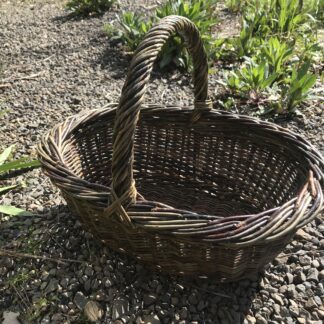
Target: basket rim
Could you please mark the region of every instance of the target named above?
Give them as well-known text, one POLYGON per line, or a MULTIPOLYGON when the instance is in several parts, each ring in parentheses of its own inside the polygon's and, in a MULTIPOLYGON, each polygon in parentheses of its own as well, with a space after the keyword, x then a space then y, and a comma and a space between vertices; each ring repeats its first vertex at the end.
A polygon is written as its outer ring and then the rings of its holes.
MULTIPOLYGON (((298 197, 294 198, 280 206, 257 214, 245 215, 236 215, 225 217, 227 222, 221 221, 214 215, 204 215, 189 211, 177 209, 161 203, 143 200, 142 196, 138 195, 136 203, 131 205, 127 211, 131 219, 140 211, 141 204, 151 204, 155 215, 161 217, 166 213, 180 214, 183 224, 189 219, 206 218, 203 224, 187 228, 167 225, 162 229, 143 221, 129 224, 145 231, 156 231, 164 235, 174 235, 187 237, 196 237, 203 241, 234 246, 255 244, 259 242, 270 242, 298 229, 314 219, 323 208, 324 201, 322 189, 323 181, 324 159, 314 146, 297 133, 272 123, 248 116, 235 114, 219 110, 211 110, 202 114, 210 114, 217 118, 222 118, 226 120, 254 126, 265 132, 271 132, 290 140, 291 144, 298 146, 309 160, 311 168, 308 180, 298 197), (230 230, 225 231, 226 235, 217 235, 217 231, 231 222, 230 230), (262 228, 262 231, 257 230, 258 234, 256 238, 255 231, 251 231, 252 226, 262 228), (214 227, 214 236, 209 233, 214 227), (214 220, 209 219, 214 216, 214 220)), ((96 122, 100 119, 116 113, 118 103, 110 103, 106 108, 89 110, 73 116, 53 127, 43 138, 37 149, 39 158, 45 172, 58 187, 66 194, 80 201, 85 201, 95 209, 103 211, 107 208, 103 202, 108 202, 110 194, 110 187, 86 181, 73 173, 64 162, 64 143, 76 130, 96 122)), ((140 112, 144 115, 161 111, 165 114, 167 110, 184 113, 191 113, 194 108, 190 106, 146 104, 140 112)))

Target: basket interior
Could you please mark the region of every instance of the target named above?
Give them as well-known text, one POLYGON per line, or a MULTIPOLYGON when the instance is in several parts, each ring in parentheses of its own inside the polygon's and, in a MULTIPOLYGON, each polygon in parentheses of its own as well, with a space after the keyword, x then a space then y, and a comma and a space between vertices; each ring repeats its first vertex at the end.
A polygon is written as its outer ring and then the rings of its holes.
MULTIPOLYGON (((285 147, 285 141, 280 139, 277 135, 270 139, 264 130, 257 131, 250 127, 240 127, 217 120, 207 125, 202 122, 188 127, 188 120, 183 112, 173 113, 168 119, 158 120, 162 111, 150 114, 142 114, 135 136, 134 156, 135 154, 134 173, 137 190, 148 200, 158 201, 174 207, 194 211, 201 214, 224 216, 249 214, 259 212, 279 206, 296 196, 306 180, 306 172, 290 146, 285 147)), ((74 132, 70 139, 72 148, 65 159, 70 169, 81 178, 110 187, 111 179, 112 140, 113 118, 111 117, 74 132)))

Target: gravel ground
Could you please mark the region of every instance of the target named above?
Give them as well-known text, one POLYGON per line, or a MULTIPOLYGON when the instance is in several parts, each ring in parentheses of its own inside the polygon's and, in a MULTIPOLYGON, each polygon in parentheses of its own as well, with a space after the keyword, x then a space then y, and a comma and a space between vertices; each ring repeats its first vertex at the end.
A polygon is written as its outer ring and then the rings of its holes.
MULTIPOLYGON (((271 323, 322 323, 324 316, 324 257, 324 224, 319 219, 298 232, 293 242, 267 267, 262 275, 233 283, 218 285, 210 280, 188 280, 152 272, 125 256, 113 252, 95 241, 70 214, 58 192, 37 169, 17 177, 17 181, 24 181, 28 184, 27 188, 9 193, 0 200, 35 212, 36 217, 0 218, 0 249, 19 251, 23 254, 42 255, 43 259, 12 256, 0 256, 0 319, 3 312, 7 323, 16 323, 14 318, 20 312, 20 321, 24 323, 86 323, 90 320, 106 323, 271 323)), ((103 22, 114 21, 116 12, 112 11, 102 17, 83 20, 70 20, 63 9, 61 1, 39 0, 22 2, 14 1, 0 2, 0 60, 5 64, 0 84, 10 84, 0 90, 0 108, 10 109, 1 123, 0 142, 3 147, 17 142, 17 156, 24 154, 34 154, 34 149, 42 134, 56 123, 71 115, 87 109, 100 107, 118 100, 129 62, 127 56, 122 56, 118 48, 110 46, 107 38, 103 31, 103 22)), ((147 101, 189 104, 192 98, 192 91, 188 77, 176 73, 161 76, 155 72, 148 91, 147 101)), ((282 122, 281 124, 301 133, 324 153, 323 109, 313 106, 305 109, 305 117, 282 122)), ((142 10, 152 5, 153 1, 143 1, 134 5, 132 1, 123 1, 121 7, 142 10)), ((215 84, 215 77, 211 77, 211 94, 215 84)))

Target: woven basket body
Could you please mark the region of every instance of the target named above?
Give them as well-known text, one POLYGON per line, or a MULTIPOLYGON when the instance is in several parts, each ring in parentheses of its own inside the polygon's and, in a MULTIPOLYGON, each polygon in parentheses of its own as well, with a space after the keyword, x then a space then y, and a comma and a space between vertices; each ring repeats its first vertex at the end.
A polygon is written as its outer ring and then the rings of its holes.
POLYGON ((298 135, 273 124, 244 116, 239 116, 211 109, 211 104, 207 98, 207 61, 198 33, 194 25, 183 17, 171 16, 164 19, 150 31, 135 54, 119 103, 104 110, 95 110, 78 117, 73 117, 51 130, 43 139, 38 149, 39 157, 45 172, 60 189, 69 206, 92 233, 115 250, 125 252, 140 260, 173 274, 210 276, 221 281, 236 280, 259 270, 279 253, 289 241, 297 229, 311 221, 323 208, 323 158, 310 144, 298 135), (159 106, 142 106, 145 88, 155 59, 164 43, 175 31, 182 36, 194 60, 195 107, 159 106))

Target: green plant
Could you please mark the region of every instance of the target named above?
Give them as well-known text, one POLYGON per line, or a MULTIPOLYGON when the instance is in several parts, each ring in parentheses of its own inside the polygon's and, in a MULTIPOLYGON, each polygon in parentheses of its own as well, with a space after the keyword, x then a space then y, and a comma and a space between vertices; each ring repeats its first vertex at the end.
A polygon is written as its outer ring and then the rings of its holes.
POLYGON ((316 81, 316 75, 312 73, 308 73, 310 66, 311 62, 308 60, 298 68, 293 69, 291 77, 287 81, 286 87, 283 87, 281 99, 281 104, 280 109, 283 110, 284 108, 289 112, 294 112, 297 105, 304 101, 309 97, 311 93, 311 89, 316 81))
POLYGON ((288 43, 281 42, 277 37, 273 37, 268 40, 264 42, 261 48, 260 55, 260 60, 268 62, 270 73, 277 73, 279 77, 279 75, 285 75, 286 71, 285 65, 291 57, 293 53, 293 47, 286 44, 288 43))
POLYGON ((48 307, 52 302, 53 298, 54 300, 57 298, 53 297, 48 297, 42 296, 34 302, 28 308, 26 312, 23 316, 26 320, 27 322, 31 323, 36 321, 46 311, 48 307))
POLYGON ((239 12, 243 9, 246 4, 247 1, 245 0, 226 0, 225 3, 226 8, 230 11, 234 13, 238 13, 239 12))
POLYGON ((242 17, 241 30, 239 36, 231 40, 233 44, 235 53, 237 53, 238 58, 255 54, 260 46, 262 40, 266 40, 275 36, 281 42, 285 41, 289 46, 293 46, 300 35, 311 35, 317 21, 312 15, 313 12, 315 15, 319 7, 318 0, 301 1, 299 0, 278 0, 274 1, 266 0, 260 0, 258 1, 247 1, 243 7, 242 12, 242 17))
POLYGON ((227 85, 234 91, 236 91, 248 93, 250 98, 256 100, 260 99, 261 92, 271 85, 276 79, 278 75, 276 72, 270 72, 269 65, 266 61, 259 64, 252 59, 246 58, 246 65, 240 69, 230 72, 227 78, 227 85))
POLYGON ((253 17, 250 22, 249 20, 243 19, 242 24, 242 28, 240 32, 239 37, 232 39, 232 42, 234 50, 238 58, 242 58, 246 56, 252 55, 255 51, 255 49, 259 47, 261 43, 261 39, 257 37, 254 37, 254 36, 253 32, 256 21, 253 17))
MULTIPOLYGON (((12 157, 12 151, 14 147, 13 144, 7 148, 3 150, 3 151, 0 155, 0 177, 2 178, 11 174, 9 173, 16 170, 21 170, 28 169, 33 167, 37 167, 41 164, 36 160, 32 160, 28 158, 23 158, 12 160, 11 155, 12 157)), ((14 216, 19 215, 24 215, 28 216, 32 214, 21 209, 10 205, 0 205, 0 213, 14 216)), ((22 185, 20 184, 11 184, 9 185, 4 185, 0 187, 0 196, 13 189, 22 185)))
MULTIPOLYGON (((152 20, 145 20, 143 16, 139 14, 135 14, 134 12, 124 12, 121 16, 117 16, 118 21, 120 25, 123 29, 122 33, 118 33, 112 31, 114 37, 121 39, 123 43, 127 44, 127 46, 132 52, 136 49, 141 41, 152 26, 152 20)), ((111 30, 110 26, 106 24, 105 28, 108 33, 109 28, 111 30)))
MULTIPOLYGON (((266 104, 271 111, 278 113, 287 112, 291 113, 296 111, 296 107, 309 98, 317 76, 309 71, 311 62, 314 62, 314 71, 320 60, 319 54, 322 49, 317 42, 317 27, 318 21, 313 17, 319 17, 320 0, 302 0, 253 0, 247 0, 240 9, 242 16, 241 30, 238 37, 220 41, 222 47, 220 53, 226 57, 236 57, 236 61, 240 63, 234 71, 227 74, 226 83, 218 82, 231 90, 231 94, 235 96, 235 100, 248 98, 250 103, 266 104), (233 52, 232 56, 228 56, 228 49, 233 52)), ((233 106, 233 101, 224 106, 233 106)), ((260 109, 265 109, 264 105, 260 109)))
MULTIPOLYGON (((211 33, 212 31, 212 27, 217 23, 216 19, 213 15, 215 0, 168 0, 165 5, 155 11, 158 19, 160 19, 169 15, 178 15, 186 17, 196 25, 200 32, 206 50, 210 56, 213 46, 213 41, 211 33)), ((164 68, 170 64, 173 64, 187 70, 191 64, 189 56, 180 37, 172 36, 162 50, 159 62, 160 68, 164 68)))
MULTIPOLYGON (((131 51, 135 50, 147 32, 156 21, 169 15, 178 15, 186 17, 196 24, 199 29, 207 51, 212 51, 213 47, 212 32, 212 28, 217 21, 213 15, 216 0, 169 0, 163 5, 155 10, 155 14, 151 18, 145 19, 142 15, 131 12, 127 12, 118 17, 118 21, 122 29, 121 33, 118 31, 112 32, 111 28, 107 26, 105 28, 110 37, 119 38, 131 51)), ((180 37, 174 36, 167 41, 160 54, 158 59, 160 68, 162 69, 168 66, 173 65, 186 69, 191 65, 189 56, 185 50, 183 42, 180 37)))
POLYGON ((74 15, 83 16, 87 16, 93 14, 101 14, 107 11, 111 8, 113 4, 117 2, 117 0, 69 0, 66 5, 67 9, 68 9, 72 11, 74 15))

